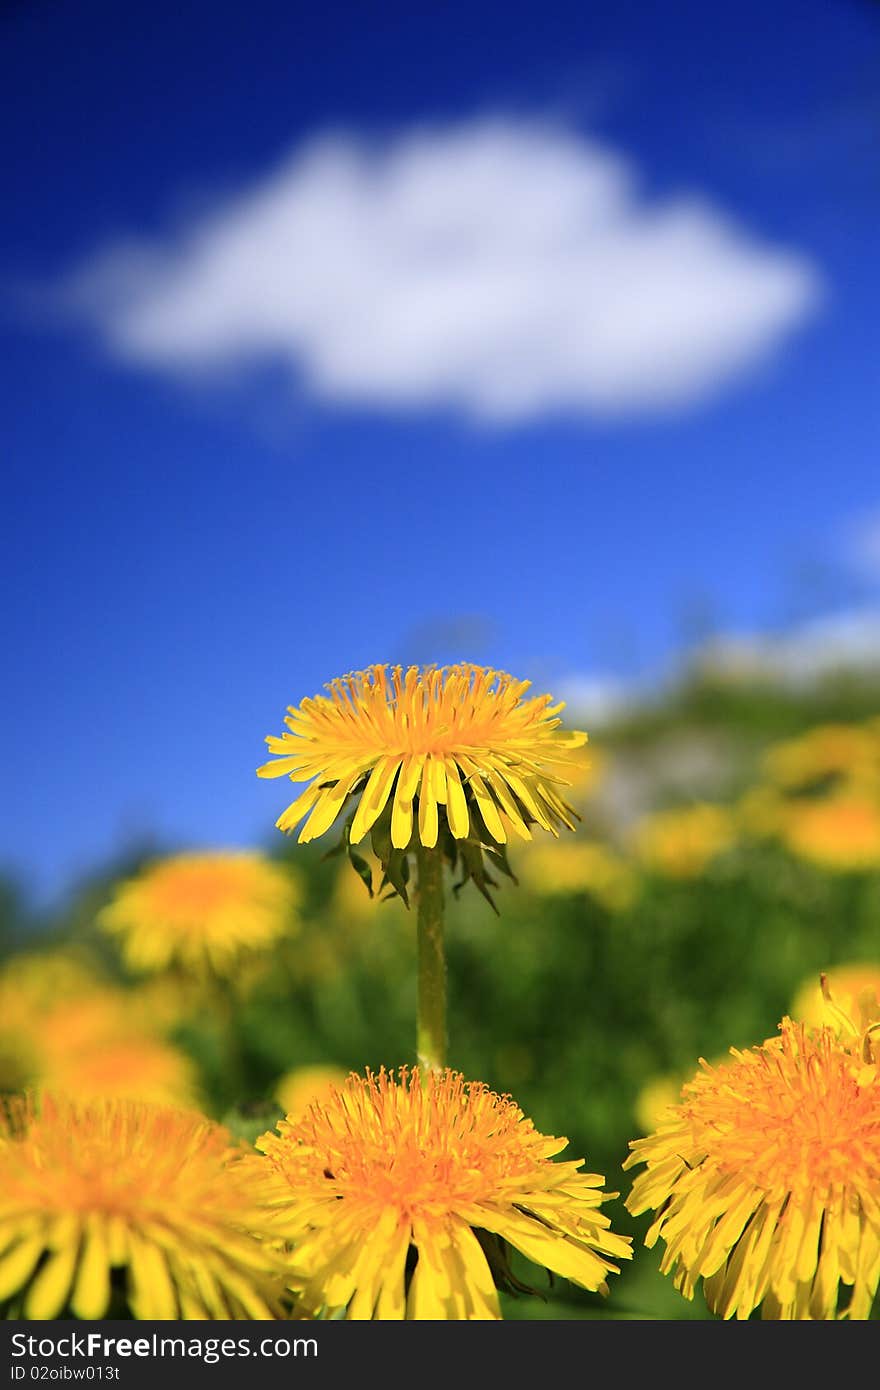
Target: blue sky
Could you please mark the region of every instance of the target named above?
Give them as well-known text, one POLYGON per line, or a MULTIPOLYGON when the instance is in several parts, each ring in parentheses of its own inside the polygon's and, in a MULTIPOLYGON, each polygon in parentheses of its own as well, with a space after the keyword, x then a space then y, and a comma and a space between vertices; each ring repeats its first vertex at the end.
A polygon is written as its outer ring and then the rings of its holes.
POLYGON ((5 7, 0 24, 0 74, 8 115, 0 268, 6 432, 4 765, 8 777, 1 862, 41 898, 148 834, 167 844, 270 844, 286 792, 253 776, 285 709, 339 673, 377 661, 477 659, 563 690, 595 675, 645 681, 669 666, 699 612, 725 632, 774 632, 808 619, 875 608, 880 599, 880 481, 877 466, 879 7, 870 3, 668 4, 378 6, 194 3, 184 6, 31 0, 5 7))

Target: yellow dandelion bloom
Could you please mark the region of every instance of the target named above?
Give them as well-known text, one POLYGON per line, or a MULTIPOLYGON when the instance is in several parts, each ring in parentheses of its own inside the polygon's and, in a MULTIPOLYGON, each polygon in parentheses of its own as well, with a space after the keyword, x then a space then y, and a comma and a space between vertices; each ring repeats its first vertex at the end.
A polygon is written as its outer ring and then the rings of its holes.
POLYGON ((607 1291, 605 1275, 618 1270, 610 1259, 631 1257, 629 1238, 614 1235, 599 1207, 611 1194, 601 1192, 602 1177, 579 1172, 580 1162, 551 1162, 567 1141, 540 1134, 512 1100, 450 1071, 421 1073, 402 1069, 398 1080, 384 1070, 351 1077, 324 1103, 312 1104, 297 1123, 282 1122, 256 1144, 266 1157, 248 1161, 261 1200, 276 1212, 277 1231, 293 1244, 294 1284, 306 1312, 357 1319, 495 1319, 501 1316, 493 1269, 503 1284, 506 1242, 535 1262, 590 1290, 607 1291))
POLYGON ((637 878, 625 861, 601 843, 577 840, 565 843, 548 842, 531 846, 518 865, 517 871, 523 882, 535 891, 545 895, 588 892, 611 911, 622 911, 631 906, 637 892, 637 878))
POLYGON ((586 743, 586 733, 562 730, 558 715, 563 706, 548 695, 524 698, 531 684, 488 668, 462 664, 441 668, 375 666, 329 683, 329 696, 317 696, 289 709, 286 734, 265 739, 276 760, 258 768, 259 777, 284 777, 310 784, 276 821, 279 828, 289 833, 303 820, 298 842, 309 842, 329 830, 350 797, 358 797, 349 833, 350 844, 358 845, 390 806, 390 846, 401 851, 415 838, 425 847, 436 847, 443 821, 456 841, 473 837, 484 843, 506 844, 512 834, 529 841, 533 823, 557 835, 560 824, 574 829, 575 812, 561 796, 570 751, 586 743))
POLYGON ((856 872, 880 867, 880 804, 870 799, 851 796, 833 796, 821 800, 792 802, 788 808, 781 832, 784 843, 792 853, 825 869, 838 872, 856 872))
POLYGON ((123 1097, 172 1106, 189 1106, 197 1103, 199 1096, 197 1070, 191 1058, 170 1045, 149 1037, 122 1037, 100 1047, 72 1052, 59 1051, 50 1059, 40 1080, 40 1087, 79 1098, 123 1097))
POLYGON ((862 781, 866 779, 880 786, 880 739, 869 725, 827 724, 816 727, 797 737, 774 744, 764 753, 763 764, 764 775, 772 782, 789 791, 805 790, 816 785, 827 787, 841 781, 862 781))
POLYGON ((39 1033, 49 1067, 53 1070, 70 1058, 95 1054, 121 1043, 154 1040, 161 1027, 161 1019, 150 1020, 140 1009, 135 992, 110 986, 91 990, 78 997, 59 1000, 55 1005, 35 1011, 30 1026, 39 1033))
POLYGON ((650 1209, 658 1214, 645 1239, 650 1247, 661 1237, 666 1246, 661 1268, 688 1299, 701 1278, 708 1307, 722 1317, 748 1318, 759 1306, 765 1319, 867 1319, 880 1278, 880 1075, 858 1046, 841 1042, 829 1028, 812 1031, 785 1018, 777 1036, 746 1052, 731 1048, 731 1060, 716 1068, 707 1065, 683 1089, 681 1102, 648 1137, 633 1142, 625 1167, 642 1162, 647 1169, 636 1178, 626 1205, 635 1216, 650 1209))
POLYGON ((323 1102, 329 1098, 334 1088, 338 1088, 345 1083, 348 1073, 342 1068, 328 1064, 318 1064, 292 1069, 279 1079, 274 1086, 274 1094, 285 1111, 288 1120, 299 1119, 313 1101, 323 1102))
POLYGON ((811 1026, 831 1026, 850 1035, 863 1035, 874 1021, 880 1020, 880 961, 870 962, 852 962, 837 966, 818 976, 811 976, 800 988, 793 999, 790 1012, 792 1017, 811 1026), (848 1028, 843 1020, 849 1020, 848 1028))
POLYGON ((290 871, 249 850, 177 854, 147 866, 139 875, 121 884, 98 918, 100 926, 121 938, 127 963, 136 971, 163 971, 174 965, 196 975, 236 976, 243 966, 265 955, 279 939, 297 929, 298 888, 290 871))
POLYGON ((698 877, 718 855, 732 846, 735 841, 734 819, 725 807, 700 802, 694 806, 657 812, 646 817, 636 826, 633 837, 635 853, 647 867, 664 876, 684 879, 698 877))
POLYGON ((67 1317, 93 1320, 129 1312, 138 1319, 267 1319, 279 1316, 280 1261, 257 1237, 266 1227, 251 1198, 239 1154, 226 1131, 197 1114, 123 1100, 78 1103, 44 1095, 37 1110, 12 1107, 0 1151, 0 1307, 9 1316, 40 1320, 67 1317))
MULTIPOLYGON (((128 992, 101 985, 90 979, 80 981, 83 992, 78 995, 61 988, 54 1000, 41 973, 12 964, 0 974, 0 1092, 17 1092, 32 1088, 78 1092, 85 1085, 90 1093, 98 1086, 99 1079, 114 1080, 113 1091, 128 1083, 132 1095, 140 1094, 172 1103, 190 1103, 195 1097, 195 1073, 191 1061, 149 1033, 146 1022, 131 1011, 128 992)), ((48 979, 58 978, 51 969, 48 979)))
POLYGON ((44 968, 38 957, 12 960, 0 974, 0 1092, 20 1092, 30 1088, 77 1095, 122 1095, 169 1104, 190 1105, 198 1100, 197 1071, 191 1059, 158 1036, 163 1023, 161 1014, 148 1015, 136 991, 114 988, 87 974, 69 973, 60 963, 47 955, 44 968))

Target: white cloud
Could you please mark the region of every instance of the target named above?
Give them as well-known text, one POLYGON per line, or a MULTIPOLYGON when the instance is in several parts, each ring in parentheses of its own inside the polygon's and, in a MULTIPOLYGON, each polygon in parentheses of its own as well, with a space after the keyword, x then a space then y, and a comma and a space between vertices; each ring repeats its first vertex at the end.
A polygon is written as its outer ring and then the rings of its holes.
POLYGON ((880 675, 880 608, 866 607, 844 611, 804 623, 783 634, 756 636, 729 636, 717 639, 704 648, 696 664, 705 673, 733 680, 769 679, 794 687, 808 687, 826 677, 841 673, 860 673, 870 676, 880 675))
POLYGON ((843 610, 791 626, 788 630, 764 633, 724 633, 706 642, 698 650, 679 653, 665 671, 649 673, 628 681, 597 672, 576 671, 554 681, 554 691, 568 703, 567 722, 585 721, 584 728, 605 726, 662 703, 696 678, 709 678, 734 685, 771 684, 795 692, 811 690, 824 681, 841 675, 860 676, 872 681, 880 677, 880 607, 870 605, 843 610))
POLYGON ((475 419, 504 425, 558 411, 608 416, 682 408, 699 401, 767 357, 821 300, 821 276, 808 258, 793 249, 766 245, 702 197, 652 200, 642 194, 627 160, 556 125, 496 118, 442 128, 426 128, 373 144, 343 133, 312 141, 260 182, 223 201, 158 244, 130 242, 105 248, 71 273, 62 292, 65 305, 96 326, 111 353, 129 362, 182 375, 275 361, 287 365, 300 389, 319 399, 389 409, 451 408, 475 419))

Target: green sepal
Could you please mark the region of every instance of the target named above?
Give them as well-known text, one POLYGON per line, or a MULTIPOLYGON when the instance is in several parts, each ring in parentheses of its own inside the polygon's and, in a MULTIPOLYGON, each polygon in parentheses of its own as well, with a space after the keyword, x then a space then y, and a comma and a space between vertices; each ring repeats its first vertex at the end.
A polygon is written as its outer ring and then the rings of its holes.
POLYGON ((379 888, 380 893, 387 887, 391 887, 395 891, 388 896, 398 895, 408 909, 410 907, 407 888, 410 872, 407 849, 393 849, 383 867, 383 878, 379 888))
POLYGON ((493 843, 492 845, 483 845, 484 852, 489 858, 491 863, 511 880, 518 887, 519 880, 510 867, 507 856, 507 846, 503 844, 499 845, 493 843))
POLYGON ((497 887, 497 882, 487 873, 483 857, 483 846, 476 840, 466 839, 458 842, 462 876, 459 882, 453 885, 453 892, 457 896, 468 881, 472 881, 478 890, 498 916, 498 909, 489 891, 489 887, 497 887))
POLYGON ((546 1302, 546 1295, 540 1290, 521 1281, 512 1271, 510 1260, 510 1246, 502 1237, 495 1233, 478 1228, 472 1228, 486 1258, 494 1284, 500 1291, 511 1295, 524 1294, 538 1297, 546 1302))
POLYGON ((372 882, 372 870, 368 862, 360 855, 349 846, 348 853, 349 862, 366 887, 370 898, 374 897, 372 882))

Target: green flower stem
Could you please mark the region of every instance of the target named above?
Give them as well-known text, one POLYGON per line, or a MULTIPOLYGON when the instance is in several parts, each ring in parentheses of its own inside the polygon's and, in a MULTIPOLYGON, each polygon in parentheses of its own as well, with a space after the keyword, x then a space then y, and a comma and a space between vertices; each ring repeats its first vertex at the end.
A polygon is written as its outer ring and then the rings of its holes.
POLYGON ((214 977, 211 1002, 219 1047, 218 1061, 220 1068, 218 1082, 225 1096, 227 1105, 235 1105, 245 1099, 245 1060, 243 1054, 239 1014, 241 1002, 229 981, 221 977, 214 977))
POLYGON ((417 1057, 420 1068, 438 1071, 446 1066, 446 970, 443 927, 444 915, 443 872, 443 857, 439 849, 418 845, 416 851, 418 871, 417 898, 418 973, 417 1031, 417 1057))

